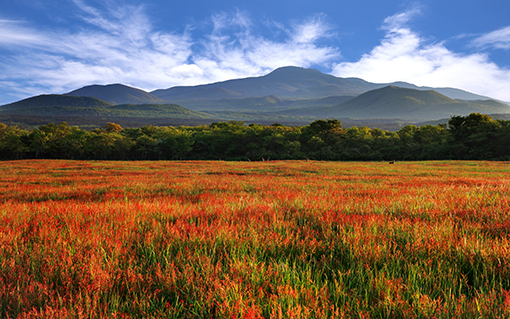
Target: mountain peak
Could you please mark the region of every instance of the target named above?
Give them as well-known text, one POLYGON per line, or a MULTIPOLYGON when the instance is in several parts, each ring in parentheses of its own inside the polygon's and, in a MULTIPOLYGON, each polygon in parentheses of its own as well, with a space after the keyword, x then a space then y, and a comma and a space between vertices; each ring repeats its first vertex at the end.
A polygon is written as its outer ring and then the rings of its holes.
POLYGON ((324 75, 323 73, 316 69, 310 68, 305 68, 294 66, 288 66, 284 67, 281 67, 274 70, 268 74, 263 77, 265 77, 269 78, 282 77, 307 77, 311 76, 324 75))

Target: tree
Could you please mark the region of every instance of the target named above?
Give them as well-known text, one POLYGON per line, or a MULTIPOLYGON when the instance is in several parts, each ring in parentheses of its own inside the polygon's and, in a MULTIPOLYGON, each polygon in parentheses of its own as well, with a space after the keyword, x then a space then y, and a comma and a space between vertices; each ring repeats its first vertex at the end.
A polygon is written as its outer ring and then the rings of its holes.
POLYGON ((135 143, 136 151, 141 155, 141 159, 145 160, 149 158, 149 155, 155 154, 155 148, 157 144, 157 140, 151 137, 144 134, 136 139, 135 143))
POLYGON ((119 133, 123 131, 123 128, 118 124, 108 122, 104 128, 106 132, 111 133, 119 133))
POLYGON ((333 145, 341 138, 345 131, 343 130, 341 122, 337 119, 329 119, 325 120, 317 120, 311 123, 302 130, 305 139, 309 140, 314 136, 319 138, 325 143, 330 146, 333 145))
POLYGON ((460 116, 452 116, 448 123, 448 128, 451 134, 453 141, 460 146, 463 150, 462 154, 456 154, 465 159, 489 159, 493 158, 493 151, 497 146, 497 139, 498 131, 501 127, 501 123, 493 120, 490 116, 478 113, 472 113, 466 117, 460 116))
POLYGON ((8 127, 2 132, 0 134, 2 134, 1 145, 0 149, 2 149, 7 153, 12 154, 13 158, 18 159, 22 158, 24 153, 30 149, 23 140, 27 133, 26 131, 22 130, 17 127, 8 127))
POLYGON ((181 160, 185 158, 186 154, 193 150, 194 141, 193 134, 186 130, 173 129, 172 132, 168 133, 166 137, 157 145, 157 149, 164 159, 176 159, 181 160))

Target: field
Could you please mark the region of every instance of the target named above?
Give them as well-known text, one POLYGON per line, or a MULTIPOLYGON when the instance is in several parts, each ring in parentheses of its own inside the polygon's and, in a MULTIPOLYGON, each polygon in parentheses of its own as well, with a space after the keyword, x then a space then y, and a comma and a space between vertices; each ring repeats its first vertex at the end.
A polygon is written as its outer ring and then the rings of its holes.
POLYGON ((97 318, 102 317, 135 318, 506 318, 510 316, 510 164, 503 162, 401 162, 391 166, 386 162, 359 163, 299 161, 264 162, 116 162, 35 160, 0 162, 0 318, 97 318))

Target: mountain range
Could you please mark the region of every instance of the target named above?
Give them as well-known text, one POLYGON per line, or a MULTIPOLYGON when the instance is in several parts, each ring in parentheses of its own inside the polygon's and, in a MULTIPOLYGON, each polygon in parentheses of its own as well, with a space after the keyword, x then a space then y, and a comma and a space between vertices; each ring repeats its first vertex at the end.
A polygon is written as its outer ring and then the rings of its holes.
POLYGON ((324 74, 317 70, 290 66, 279 68, 264 76, 231 80, 196 86, 177 86, 162 90, 156 90, 149 93, 167 101, 175 101, 205 99, 224 99, 258 97, 273 95, 283 99, 314 99, 332 96, 355 96, 376 89, 392 85, 398 87, 420 90, 434 90, 450 98, 470 100, 477 99, 489 99, 489 98, 453 88, 440 88, 420 87, 404 82, 400 82, 381 84, 371 83, 358 78, 341 78, 330 75, 324 74))
POLYGON ((63 115, 69 116, 80 115, 109 117, 184 118, 263 121, 288 121, 309 122, 315 119, 335 118, 376 119, 406 119, 415 121, 436 120, 454 115, 467 115, 473 112, 488 114, 503 113, 510 113, 510 105, 482 96, 454 88, 442 88, 420 87, 404 82, 398 82, 382 84, 368 82, 358 78, 342 78, 324 74, 317 70, 294 67, 283 67, 263 76, 231 80, 196 86, 179 86, 148 92, 121 84, 99 85, 87 86, 62 95, 41 95, 6 105, 0 106, 0 114, 63 115))

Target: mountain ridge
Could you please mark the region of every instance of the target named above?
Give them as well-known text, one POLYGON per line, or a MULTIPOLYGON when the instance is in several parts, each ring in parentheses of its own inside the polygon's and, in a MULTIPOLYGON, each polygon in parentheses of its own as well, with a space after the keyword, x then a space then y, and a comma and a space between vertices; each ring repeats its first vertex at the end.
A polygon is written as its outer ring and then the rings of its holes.
MULTIPOLYGON (((405 82, 381 83, 372 83, 359 78, 352 77, 346 78, 336 77, 312 68, 304 68, 292 66, 288 66, 275 69, 266 75, 229 80, 194 86, 176 86, 165 89, 159 89, 149 93, 167 101, 208 99, 208 96, 201 96, 200 92, 205 92, 209 89, 217 90, 221 89, 228 90, 233 98, 264 97, 262 96, 277 95, 280 99, 291 98, 322 98, 330 96, 359 95, 372 90, 385 87, 389 85, 420 90, 434 90, 450 98, 471 100, 488 98, 488 97, 453 88, 444 88, 422 87, 405 82)), ((225 95, 217 98, 226 98, 225 95)))

